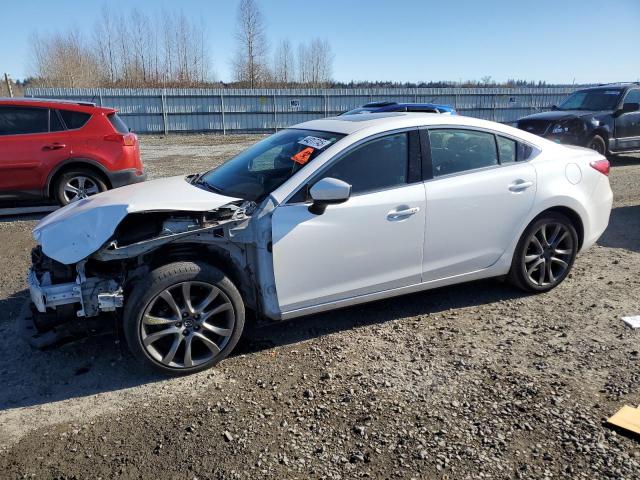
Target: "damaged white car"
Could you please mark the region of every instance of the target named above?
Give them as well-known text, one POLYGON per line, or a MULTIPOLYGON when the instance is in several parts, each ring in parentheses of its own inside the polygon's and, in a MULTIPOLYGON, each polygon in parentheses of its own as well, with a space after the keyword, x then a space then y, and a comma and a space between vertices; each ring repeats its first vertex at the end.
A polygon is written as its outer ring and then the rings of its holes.
POLYGON ((162 179, 116 189, 73 203, 44 218, 33 231, 37 246, 28 278, 37 326, 42 330, 72 319, 84 321, 111 311, 120 319, 128 345, 136 356, 162 370, 177 373, 193 372, 212 366, 230 353, 243 331, 246 308, 262 318, 282 320, 374 300, 487 277, 505 276, 525 291, 544 292, 556 287, 569 273, 577 253, 593 244, 606 228, 613 198, 608 179, 608 161, 593 151, 565 147, 501 124, 468 118, 427 114, 381 113, 309 121, 270 136, 208 173, 162 179))

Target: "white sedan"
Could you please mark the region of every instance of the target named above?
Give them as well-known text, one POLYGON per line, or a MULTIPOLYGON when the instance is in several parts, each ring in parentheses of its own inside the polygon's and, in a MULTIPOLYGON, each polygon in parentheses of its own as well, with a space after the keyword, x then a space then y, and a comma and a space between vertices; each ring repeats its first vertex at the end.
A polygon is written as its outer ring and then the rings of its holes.
POLYGON ((409 293, 483 278, 507 276, 513 284, 528 292, 545 292, 557 286, 569 273, 578 252, 592 246, 607 227, 612 203, 608 160, 591 150, 558 145, 509 126, 467 117, 404 113, 381 113, 313 120, 281 131, 261 141, 219 167, 202 174, 162 179, 112 190, 66 206, 42 220, 33 231, 37 243, 29 276, 32 301, 40 314, 33 318, 40 331, 71 318, 99 316, 102 312, 115 312, 122 320, 127 343, 136 356, 161 370, 183 374, 211 367, 230 353, 242 333, 247 308, 262 318, 281 320, 409 293))

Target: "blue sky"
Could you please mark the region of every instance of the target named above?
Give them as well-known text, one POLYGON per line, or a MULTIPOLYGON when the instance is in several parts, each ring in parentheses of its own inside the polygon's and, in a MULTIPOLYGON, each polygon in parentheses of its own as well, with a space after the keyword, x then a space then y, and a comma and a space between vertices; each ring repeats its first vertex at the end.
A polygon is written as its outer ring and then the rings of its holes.
MULTIPOLYGON (((607 82, 621 80, 640 80, 640 0, 530 0, 526 1, 478 0, 421 1, 417 0, 324 0, 318 3, 288 0, 258 0, 264 15, 271 44, 286 36, 294 43, 316 37, 328 38, 335 54, 334 77, 338 81, 361 80, 425 81, 478 79, 489 75, 499 81, 514 78, 569 83, 607 82)), ((229 80, 229 58, 234 47, 235 10, 238 0, 128 0, 22 0, 18 2, 5 0, 8 5, 0 9, 0 73, 7 71, 17 80, 29 74, 29 36, 33 31, 50 32, 68 27, 78 27, 89 35, 104 4, 115 11, 127 11, 133 6, 154 14, 162 9, 181 10, 189 17, 203 21, 207 29, 214 70, 218 79, 229 80)))

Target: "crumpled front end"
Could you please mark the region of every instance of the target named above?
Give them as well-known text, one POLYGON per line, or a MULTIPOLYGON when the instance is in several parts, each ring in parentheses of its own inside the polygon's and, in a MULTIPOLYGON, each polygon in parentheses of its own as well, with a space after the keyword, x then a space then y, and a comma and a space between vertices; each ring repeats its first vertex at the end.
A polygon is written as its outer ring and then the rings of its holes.
MULTIPOLYGON (((28 281, 33 307, 35 327, 41 332, 56 328, 72 320, 86 319, 110 312, 120 313, 131 285, 137 279, 144 278, 154 267, 174 257, 207 257, 233 266, 240 271, 246 270, 246 245, 242 244, 252 238, 236 240, 237 231, 246 229, 252 213, 256 207, 255 203, 238 200, 230 202, 210 211, 147 211, 126 214, 112 231, 112 235, 90 254, 77 261, 67 262, 75 257, 64 254, 59 255, 66 263, 47 255, 46 245, 39 245, 32 251, 32 265, 28 273, 28 281)), ((55 224, 57 228, 63 228, 65 222, 55 224)), ((70 252, 63 246, 61 251, 70 252)))

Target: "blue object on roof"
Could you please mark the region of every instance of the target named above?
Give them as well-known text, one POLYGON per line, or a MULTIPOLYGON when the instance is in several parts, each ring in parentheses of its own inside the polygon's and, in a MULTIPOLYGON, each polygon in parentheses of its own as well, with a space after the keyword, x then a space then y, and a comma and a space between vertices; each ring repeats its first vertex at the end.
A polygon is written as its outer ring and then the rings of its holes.
POLYGON ((382 101, 380 102, 371 102, 359 107, 343 113, 340 115, 347 115, 367 113, 394 112, 418 112, 437 113, 451 115, 457 115, 455 108, 447 105, 428 103, 402 103, 386 101, 382 101))

